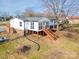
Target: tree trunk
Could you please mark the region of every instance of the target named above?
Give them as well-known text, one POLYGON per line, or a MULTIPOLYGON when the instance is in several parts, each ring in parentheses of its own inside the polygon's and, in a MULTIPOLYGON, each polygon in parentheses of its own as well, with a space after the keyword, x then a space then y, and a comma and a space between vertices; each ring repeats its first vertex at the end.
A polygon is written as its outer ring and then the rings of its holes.
POLYGON ((59 31, 59 23, 57 23, 57 31, 59 31))
POLYGON ((57 27, 57 31, 59 31, 59 20, 57 16, 56 17, 57 27))

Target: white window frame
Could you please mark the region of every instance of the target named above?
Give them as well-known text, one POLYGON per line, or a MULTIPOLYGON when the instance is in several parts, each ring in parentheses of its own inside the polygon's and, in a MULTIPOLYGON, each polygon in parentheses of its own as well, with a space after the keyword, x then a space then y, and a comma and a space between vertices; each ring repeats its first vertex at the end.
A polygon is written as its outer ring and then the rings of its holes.
POLYGON ((31 29, 34 29, 34 22, 31 22, 31 29))
POLYGON ((20 27, 22 27, 22 22, 19 23, 20 27))
POLYGON ((39 22, 39 29, 40 31, 43 27, 43 23, 41 22, 39 22))

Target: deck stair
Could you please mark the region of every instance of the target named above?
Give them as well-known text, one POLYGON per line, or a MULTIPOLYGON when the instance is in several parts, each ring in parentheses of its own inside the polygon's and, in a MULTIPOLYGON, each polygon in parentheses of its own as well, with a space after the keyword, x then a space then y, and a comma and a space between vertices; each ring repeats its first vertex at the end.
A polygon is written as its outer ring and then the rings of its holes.
POLYGON ((49 37, 51 39, 57 40, 58 36, 56 35, 55 34, 53 31, 47 28, 43 29, 43 30, 49 37))

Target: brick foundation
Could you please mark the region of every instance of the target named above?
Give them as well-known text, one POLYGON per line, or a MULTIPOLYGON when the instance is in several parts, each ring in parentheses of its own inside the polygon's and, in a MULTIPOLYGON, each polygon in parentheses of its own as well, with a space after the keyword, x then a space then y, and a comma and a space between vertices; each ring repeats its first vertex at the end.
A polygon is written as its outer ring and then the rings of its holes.
POLYGON ((7 26, 5 27, 6 33, 14 34, 12 33, 19 33, 17 34, 23 36, 24 35, 24 31, 23 30, 15 29, 9 26, 7 26))
POLYGON ((6 24, 5 31, 8 33, 10 33, 10 25, 8 24, 6 24))
POLYGON ((22 36, 24 36, 24 31, 22 30, 14 29, 16 32, 17 33, 22 36))

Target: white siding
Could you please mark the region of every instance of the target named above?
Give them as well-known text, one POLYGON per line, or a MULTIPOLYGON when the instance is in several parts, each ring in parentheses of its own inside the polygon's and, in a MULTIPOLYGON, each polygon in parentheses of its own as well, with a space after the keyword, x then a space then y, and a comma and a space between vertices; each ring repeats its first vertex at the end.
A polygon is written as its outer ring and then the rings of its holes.
POLYGON ((53 20, 54 21, 50 21, 49 24, 50 25, 57 25, 57 22, 53 20))
POLYGON ((25 24, 25 28, 26 30, 30 29, 30 22, 25 22, 24 26, 25 24))
MULTIPOLYGON (((34 29, 31 29, 31 22, 25 22, 24 24, 24 21, 17 18, 13 19, 11 19, 10 22, 10 26, 16 29, 23 30, 24 30, 24 26, 26 30, 38 31, 42 31, 42 29, 39 30, 39 22, 34 22, 34 29), (20 22, 22 22, 22 27, 20 26, 20 22)), ((41 23, 45 22, 49 22, 49 26, 52 25, 56 25, 57 23, 53 20, 54 21, 46 20, 48 21, 44 21, 41 23)), ((44 27, 44 24, 43 25, 44 27)))
POLYGON ((10 22, 10 27, 12 27, 16 29, 23 30, 24 30, 24 22, 21 20, 17 18, 13 19, 11 19, 10 22), (20 22, 22 22, 22 26, 20 26, 20 22))
POLYGON ((25 22, 25 29, 27 30, 38 31, 39 31, 38 28, 38 22, 34 22, 34 29, 31 29, 31 22, 25 22))

